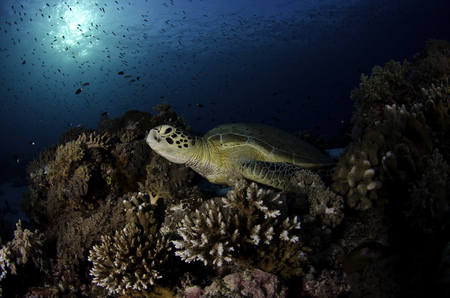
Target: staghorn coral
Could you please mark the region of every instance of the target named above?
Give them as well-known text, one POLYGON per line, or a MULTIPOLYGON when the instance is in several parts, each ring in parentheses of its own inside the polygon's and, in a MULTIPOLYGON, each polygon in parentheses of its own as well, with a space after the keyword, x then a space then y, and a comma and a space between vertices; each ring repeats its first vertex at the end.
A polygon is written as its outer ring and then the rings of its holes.
POLYGON ((93 277, 93 283, 99 286, 106 288, 110 294, 119 293, 124 295, 129 294, 136 290, 140 291, 151 290, 163 276, 164 270, 163 264, 170 258, 172 251, 171 243, 159 233, 155 235, 146 235, 135 225, 128 225, 122 230, 116 231, 115 236, 102 236, 102 244, 93 246, 87 259, 94 264, 90 272, 93 277))
POLYGON ((4 245, 0 250, 0 280, 4 279, 7 275, 9 273, 16 275, 18 274, 19 266, 25 265, 30 258, 34 262, 35 267, 43 271, 47 271, 47 264, 43 256, 41 248, 44 241, 44 234, 39 233, 38 231, 32 232, 27 229, 22 229, 22 223, 20 220, 16 225, 16 229, 14 232, 14 239, 4 245))
POLYGON ((126 216, 126 220, 127 224, 137 225, 138 227, 142 229, 145 235, 155 235, 159 226, 159 222, 156 217, 154 204, 152 204, 152 198, 147 194, 141 192, 135 193, 129 193, 123 196, 123 202, 125 209, 126 216))
MULTIPOLYGON (((258 189, 256 182, 249 185, 243 180, 239 180, 234 183, 233 189, 229 191, 226 198, 217 198, 204 202, 201 207, 192 214, 186 215, 177 231, 182 239, 173 241, 177 250, 175 254, 179 256, 186 262, 201 261, 207 266, 220 267, 225 264, 233 261, 245 267, 253 267, 264 266, 278 272, 280 267, 267 265, 272 262, 268 259, 278 256, 280 252, 284 252, 285 260, 290 259, 299 252, 301 245, 295 231, 300 229, 300 224, 295 216, 292 220, 286 216, 283 211, 284 197, 273 190, 258 189), (289 243, 298 243, 294 246, 288 246, 289 243), (268 247, 279 252, 270 251, 268 247)), ((291 272, 298 272, 297 268, 290 267, 291 272)), ((295 261, 292 265, 298 267, 299 263, 295 261)))
POLYGON ((175 254, 185 261, 189 263, 197 260, 201 261, 206 265, 214 265, 220 267, 224 263, 232 261, 233 252, 241 245, 238 243, 239 231, 235 228, 236 224, 232 217, 228 223, 223 216, 223 206, 220 203, 221 199, 214 199, 203 204, 201 208, 196 210, 194 214, 185 216, 181 222, 181 227, 178 227, 177 232, 183 239, 173 241, 174 245, 178 249, 175 254), (226 221, 232 231, 224 230, 227 228, 226 221))
POLYGON ((164 180, 158 179, 151 174, 148 174, 144 184, 139 182, 138 183, 139 187, 139 191, 149 196, 150 200, 150 204, 156 205, 159 199, 164 199, 165 202, 173 201, 173 198, 169 191, 164 187, 164 180))
POLYGON ((187 214, 191 214, 193 212, 201 206, 205 200, 209 199, 203 191, 196 186, 184 188, 184 198, 180 199, 178 202, 174 202, 166 208, 164 217, 164 221, 161 227, 160 232, 166 235, 170 235, 174 233, 177 229, 178 224, 187 214))
POLYGON ((100 148, 107 149, 110 147, 108 133, 106 132, 102 135, 96 134, 98 133, 94 131, 87 136, 86 133, 82 133, 77 139, 76 141, 75 141, 78 146, 82 147, 86 147, 90 149, 93 148, 100 148))

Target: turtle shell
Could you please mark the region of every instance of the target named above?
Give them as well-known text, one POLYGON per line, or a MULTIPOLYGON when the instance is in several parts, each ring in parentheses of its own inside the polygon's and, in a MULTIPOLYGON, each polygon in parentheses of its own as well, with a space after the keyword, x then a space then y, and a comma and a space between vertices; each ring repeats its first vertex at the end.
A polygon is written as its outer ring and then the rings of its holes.
POLYGON ((204 135, 204 138, 221 150, 225 155, 229 157, 235 153, 239 155, 233 158, 244 158, 263 161, 291 163, 306 168, 320 168, 335 165, 335 162, 328 156, 308 143, 289 133, 269 126, 257 124, 234 123, 221 125, 211 130, 204 135))

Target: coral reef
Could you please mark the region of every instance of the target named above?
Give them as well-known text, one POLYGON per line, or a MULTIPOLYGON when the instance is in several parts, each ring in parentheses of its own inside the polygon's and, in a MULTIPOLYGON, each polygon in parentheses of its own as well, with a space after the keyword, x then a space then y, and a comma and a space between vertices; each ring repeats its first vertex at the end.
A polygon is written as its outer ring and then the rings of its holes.
POLYGON ((149 113, 136 110, 129 110, 124 114, 123 118, 125 126, 125 130, 134 132, 137 136, 144 137, 149 130, 151 129, 153 116, 149 113))
POLYGON ((117 230, 122 229, 125 225, 124 206, 120 201, 113 205, 112 203, 102 203, 98 209, 90 211, 77 211, 73 210, 61 216, 58 220, 61 224, 57 228, 53 236, 56 240, 56 246, 58 261, 57 268, 76 266, 86 260, 89 250, 93 244, 101 241, 101 236, 110 234, 117 230))
POLYGON ((111 138, 107 137, 107 133, 102 134, 104 135, 99 135, 95 132, 91 132, 88 137, 85 133, 83 133, 77 138, 76 143, 78 146, 90 148, 99 148, 108 149, 110 145, 108 144, 111 138))
POLYGON ((185 282, 183 292, 184 297, 200 298, 201 297, 244 297, 267 298, 278 298, 287 297, 287 288, 282 284, 281 280, 274 275, 265 272, 258 269, 251 270, 246 270, 226 275, 226 276, 219 280, 215 280, 212 284, 202 289, 198 286, 185 282))
POLYGON ((173 241, 177 250, 175 254, 187 262, 201 261, 207 266, 220 267, 226 263, 235 262, 247 267, 255 267, 262 266, 276 271, 280 270, 270 258, 279 257, 281 252, 284 259, 293 260, 291 271, 295 272, 299 270, 298 254, 301 248, 300 240, 295 231, 300 229, 300 223, 295 216, 291 219, 287 217, 282 207, 284 199, 281 194, 271 190, 258 189, 255 182, 247 186, 244 180, 235 181, 233 189, 229 191, 226 198, 217 198, 206 202, 192 214, 186 215, 177 231, 183 239, 173 241), (288 243, 298 243, 299 244, 291 247, 288 243), (266 264, 272 262, 271 266, 266 264))
POLYGON ((175 198, 181 199, 185 197, 184 191, 186 186, 192 182, 194 178, 195 172, 185 165, 181 165, 170 162, 164 158, 152 151, 151 155, 152 157, 147 171, 149 178, 157 180, 163 182, 163 187, 169 191, 175 198))
MULTIPOLYGON (((27 229, 23 229, 20 219, 16 225, 16 229, 14 232, 14 239, 8 243, 4 244, 0 250, 0 280, 6 278, 9 272, 10 274, 17 275, 19 271, 19 266, 24 266, 30 258, 36 267, 44 272, 48 270, 48 265, 44 257, 41 249, 44 241, 44 234, 37 232, 39 231, 32 232, 27 229)), ((1 295, 1 288, 0 290, 0 297, 1 295)))
POLYGON ((357 139, 361 137, 367 127, 379 120, 385 105, 391 105, 397 103, 403 103, 397 101, 397 97, 402 97, 406 89, 411 86, 404 79, 411 70, 411 64, 405 60, 403 64, 392 60, 386 64, 385 67, 375 66, 372 70, 371 77, 361 74, 361 82, 359 88, 352 91, 351 95, 355 102, 356 111, 354 112, 352 120, 355 124, 353 131, 352 138, 357 139))
POLYGON ((162 277, 164 268, 163 263, 168 260, 172 249, 170 241, 159 234, 154 236, 150 235, 146 237, 136 225, 128 225, 122 230, 116 231, 115 236, 103 236, 101 242, 103 244, 93 246, 88 257, 89 261, 93 262, 93 267, 90 272, 93 277, 93 283, 107 289, 110 294, 119 293, 126 294, 128 290, 134 290, 143 291, 147 290, 158 282, 162 277))
POLYGON ((291 182, 294 186, 296 190, 295 192, 296 196, 297 204, 304 205, 303 201, 307 200, 310 207, 309 217, 315 218, 319 219, 321 223, 334 228, 335 227, 340 224, 344 216, 342 209, 343 209, 344 202, 343 198, 329 189, 321 179, 319 175, 307 170, 302 170, 297 172, 291 182))
POLYGON ((149 162, 151 149, 142 141, 135 141, 131 143, 123 143, 117 144, 115 148, 111 152, 116 160, 116 166, 124 176, 128 179, 133 179, 134 176, 140 176, 141 179, 146 176, 145 169, 141 165, 145 165, 149 162))
POLYGON ((68 130, 67 132, 63 133, 62 134, 56 145, 59 146, 67 143, 68 142, 74 141, 78 139, 80 135, 84 134, 87 135, 92 133, 96 131, 95 130, 91 128, 86 130, 84 126, 76 126, 78 127, 73 127, 68 130))
POLYGON ((347 149, 346 157, 340 159, 336 170, 333 176, 334 183, 332 186, 335 192, 345 195, 347 204, 352 208, 366 210, 372 206, 372 201, 377 201, 378 197, 378 190, 381 186, 381 182, 378 174, 373 167, 379 165, 379 161, 377 153, 379 145, 372 137, 368 137, 366 142, 363 144, 358 143, 347 149))
POLYGON ((156 211, 156 206, 152 202, 152 197, 147 194, 140 192, 138 193, 129 193, 123 196, 123 202, 125 209, 126 216, 126 220, 127 224, 135 225, 142 229, 145 235, 152 235, 156 234, 160 226, 160 218, 157 218, 156 211))
POLYGON ((419 297, 449 293, 450 193, 449 185, 450 137, 449 106, 450 42, 430 40, 423 53, 416 55, 411 62, 389 62, 383 67, 375 67, 371 76, 362 75, 360 86, 351 93, 355 103, 352 137, 338 164, 331 183, 309 170, 299 170, 290 182, 289 193, 240 180, 230 181, 233 186, 226 195, 213 193, 214 187, 195 186, 195 173, 183 165, 174 164, 152 151, 142 138, 154 126, 167 122, 189 130, 183 118, 177 116, 166 102, 155 107, 156 114, 129 110, 124 116, 111 119, 104 113, 97 129, 72 128, 56 144, 42 153, 27 168, 30 189, 23 197, 22 205, 32 226, 43 233, 23 229, 24 223, 18 223, 15 239, 5 231, 1 236, 4 244, 0 250, 1 285, 5 296, 83 296, 172 297, 177 296, 198 297, 226 296, 307 297, 393 297, 401 295, 419 297))
POLYGON ((192 132, 191 128, 186 124, 186 120, 182 117, 178 117, 174 110, 171 109, 169 104, 165 101, 163 103, 158 105, 152 109, 158 112, 158 114, 154 116, 151 120, 151 128, 164 124, 169 124, 173 125, 177 127, 182 127, 186 130, 190 132, 192 132))
MULTIPOLYGON (((87 259, 89 250, 106 235, 110 235, 116 231, 123 231, 125 224, 144 239, 155 239, 154 245, 158 243, 165 243, 171 247, 170 241, 163 240, 157 235, 164 218, 164 209, 166 205, 190 192, 187 186, 193 176, 193 172, 187 168, 171 164, 153 153, 141 138, 132 131, 134 140, 127 143, 120 142, 120 131, 125 129, 123 120, 109 119, 103 115, 101 122, 102 130, 73 129, 62 138, 69 140, 44 152, 27 167, 30 189, 24 196, 21 206, 33 223, 44 230, 49 253, 53 257, 48 262, 52 272, 50 278, 53 285, 29 287, 29 295, 49 295, 53 293, 75 293, 80 296, 89 293, 95 296, 99 288, 91 286, 86 270, 91 266, 87 259)), ((151 293, 164 293, 174 296, 171 289, 159 286, 154 286, 151 293)), ((171 249, 160 251, 165 253, 171 249)), ((163 268, 163 272, 171 271, 163 268)), ((132 288, 126 293, 131 294, 132 288)))
POLYGON ((449 194, 449 188, 450 183, 448 175, 449 167, 437 149, 433 152, 432 158, 428 160, 428 165, 423 176, 419 183, 414 184, 411 189, 411 198, 407 203, 403 212, 408 222, 411 226, 420 228, 429 233, 436 230, 436 228, 445 224, 444 220, 445 216, 449 213, 448 209, 450 201, 448 198, 449 194))
POLYGON ((353 139, 338 164, 333 179, 332 189, 343 196, 347 206, 351 208, 344 219, 344 232, 339 249, 347 258, 341 263, 350 276, 347 281, 351 286, 351 294, 355 297, 396 297, 401 294, 415 297, 440 293, 446 285, 445 277, 446 271, 438 268, 436 260, 440 258, 449 240, 449 204, 448 179, 450 142, 448 109, 449 105, 450 43, 446 41, 429 40, 424 52, 415 56, 412 63, 406 62, 402 64, 391 61, 384 68, 375 67, 371 77, 362 76, 360 88, 352 92, 356 109, 353 118, 354 126, 352 135, 353 139))
POLYGON ((409 183, 419 181, 424 173, 427 162, 431 157, 434 148, 448 146, 448 135, 446 131, 449 125, 448 112, 448 78, 445 76, 429 79, 429 75, 419 73, 424 70, 428 73, 441 73, 445 70, 450 71, 448 61, 442 65, 431 64, 425 67, 423 61, 440 61, 449 55, 448 50, 443 49, 442 45, 449 44, 430 40, 427 44, 427 52, 432 51, 434 58, 419 60, 412 64, 406 62, 402 65, 392 61, 387 64, 385 68, 375 67, 370 78, 362 75, 360 88, 352 92, 357 110, 354 115, 353 142, 348 146, 346 154, 340 160, 333 178, 333 190, 344 196, 349 206, 356 209, 367 210, 375 202, 382 204, 389 201, 387 193, 406 193, 409 183), (395 186, 397 190, 393 192, 389 191, 395 186), (442 57, 437 59, 438 52, 442 57), (379 194, 384 194, 380 200, 379 194), (419 86, 419 93, 415 86, 419 86))
MULTIPOLYGON (((305 278, 303 290, 302 295, 308 297, 321 297, 325 298, 332 297, 339 297, 343 295, 347 294, 350 289, 349 283, 345 282, 341 272, 337 272, 326 269, 321 271, 320 276, 308 279, 309 278, 305 278)), ((312 277, 311 275, 306 277, 312 277)))

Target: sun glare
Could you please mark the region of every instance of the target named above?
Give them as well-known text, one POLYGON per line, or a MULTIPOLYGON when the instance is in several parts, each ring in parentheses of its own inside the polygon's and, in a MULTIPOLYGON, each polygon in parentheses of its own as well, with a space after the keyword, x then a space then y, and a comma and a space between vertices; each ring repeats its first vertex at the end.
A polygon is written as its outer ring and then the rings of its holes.
POLYGON ((77 52, 83 55, 89 54, 86 48, 90 48, 93 44, 87 43, 87 39, 84 37, 91 26, 91 23, 95 23, 95 15, 90 10, 86 9, 86 5, 80 4, 69 7, 61 3, 59 6, 55 7, 57 18, 57 25, 53 33, 57 41, 53 45, 54 48, 60 51, 77 52))

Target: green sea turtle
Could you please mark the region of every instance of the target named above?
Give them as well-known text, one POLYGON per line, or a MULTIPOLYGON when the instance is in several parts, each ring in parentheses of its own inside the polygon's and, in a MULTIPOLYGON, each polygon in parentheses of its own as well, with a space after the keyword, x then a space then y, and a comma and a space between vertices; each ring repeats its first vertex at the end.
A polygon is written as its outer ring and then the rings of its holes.
POLYGON ((291 186, 290 181, 295 172, 303 168, 317 169, 336 165, 331 158, 306 142, 287 132, 268 126, 257 124, 234 123, 221 125, 209 131, 202 137, 198 137, 178 128, 168 125, 163 125, 153 128, 147 136, 146 141, 153 150, 170 161, 179 164, 185 164, 207 179, 212 183, 226 185, 231 177, 242 177, 263 184, 287 191, 291 186))

